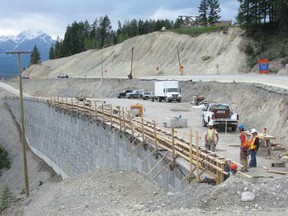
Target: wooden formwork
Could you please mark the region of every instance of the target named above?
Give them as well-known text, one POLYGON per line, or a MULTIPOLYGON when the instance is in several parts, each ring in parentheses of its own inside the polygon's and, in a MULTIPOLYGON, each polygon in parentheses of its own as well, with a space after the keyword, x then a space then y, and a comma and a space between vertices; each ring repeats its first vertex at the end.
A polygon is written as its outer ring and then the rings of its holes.
MULTIPOLYGON (((238 164, 240 168, 241 165, 213 152, 207 150, 204 148, 198 146, 199 138, 197 130, 194 136, 191 129, 190 134, 190 139, 189 141, 175 135, 175 129, 172 128, 171 131, 158 127, 155 122, 148 119, 143 118, 143 114, 141 117, 132 117, 128 111, 120 107, 115 107, 111 105, 97 102, 91 103, 88 107, 84 103, 80 104, 77 100, 56 97, 48 101, 49 105, 67 111, 89 116, 99 122, 108 126, 113 130, 117 129, 120 133, 129 134, 131 143, 135 144, 136 140, 139 142, 130 154, 131 155, 141 146, 145 148, 148 140, 152 143, 153 149, 147 157, 154 155, 157 159, 159 155, 159 151, 164 152, 160 161, 169 155, 172 161, 166 165, 173 169, 176 164, 178 157, 182 158, 189 163, 189 174, 182 180, 195 181, 200 181, 200 176, 204 174, 209 174, 216 182, 218 184, 222 183, 228 176, 227 167, 232 162, 238 164), (196 141, 196 143, 191 142, 194 137, 196 141)), ((149 173, 150 174, 152 172, 153 168, 149 173)))

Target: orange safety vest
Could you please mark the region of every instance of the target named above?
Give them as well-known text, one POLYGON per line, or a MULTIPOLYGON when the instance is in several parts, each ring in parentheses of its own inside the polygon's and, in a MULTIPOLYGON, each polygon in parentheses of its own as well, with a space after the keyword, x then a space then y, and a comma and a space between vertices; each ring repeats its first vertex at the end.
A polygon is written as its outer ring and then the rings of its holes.
POLYGON ((250 148, 251 150, 255 150, 257 146, 255 144, 256 138, 258 138, 258 135, 254 136, 256 137, 253 137, 252 141, 251 139, 250 148))
POLYGON ((245 131, 241 132, 240 138, 242 134, 245 136, 245 139, 243 143, 241 143, 241 147, 244 148, 249 148, 250 144, 249 143, 249 139, 248 141, 247 136, 245 132, 243 132, 245 131))

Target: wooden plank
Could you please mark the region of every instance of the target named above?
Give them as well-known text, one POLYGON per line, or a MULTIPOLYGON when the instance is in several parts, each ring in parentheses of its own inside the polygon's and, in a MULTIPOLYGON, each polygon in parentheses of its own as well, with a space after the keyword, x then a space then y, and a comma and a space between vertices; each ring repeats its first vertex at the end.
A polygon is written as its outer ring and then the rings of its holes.
POLYGON ((273 173, 277 174, 286 175, 288 174, 288 172, 275 170, 266 170, 266 172, 273 173))

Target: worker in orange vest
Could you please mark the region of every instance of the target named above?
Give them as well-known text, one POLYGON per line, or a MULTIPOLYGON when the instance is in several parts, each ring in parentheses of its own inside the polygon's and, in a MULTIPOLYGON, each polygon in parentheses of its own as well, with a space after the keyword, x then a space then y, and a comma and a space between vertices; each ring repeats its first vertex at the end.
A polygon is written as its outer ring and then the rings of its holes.
POLYGON ((250 149, 251 159, 250 157, 249 167, 256 167, 257 165, 256 155, 259 148, 259 142, 258 133, 256 129, 253 129, 251 130, 252 136, 250 143, 250 149))
POLYGON ((238 128, 239 128, 240 134, 239 138, 240 140, 240 162, 243 166, 241 170, 243 172, 248 172, 248 165, 249 147, 249 141, 245 132, 245 129, 243 124, 240 124, 238 128))
POLYGON ((216 145, 218 144, 219 138, 217 130, 212 127, 214 126, 212 121, 211 120, 208 124, 208 128, 206 132, 205 133, 205 145, 206 149, 211 151, 215 152, 216 145))

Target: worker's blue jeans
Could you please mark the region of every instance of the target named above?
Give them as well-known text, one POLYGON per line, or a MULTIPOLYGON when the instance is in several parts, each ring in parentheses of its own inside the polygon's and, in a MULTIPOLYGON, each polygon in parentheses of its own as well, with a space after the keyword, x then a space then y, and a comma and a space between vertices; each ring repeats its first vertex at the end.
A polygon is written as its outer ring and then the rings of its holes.
POLYGON ((251 150, 250 155, 251 158, 249 163, 249 167, 256 167, 257 166, 256 155, 257 151, 253 150, 251 150))

